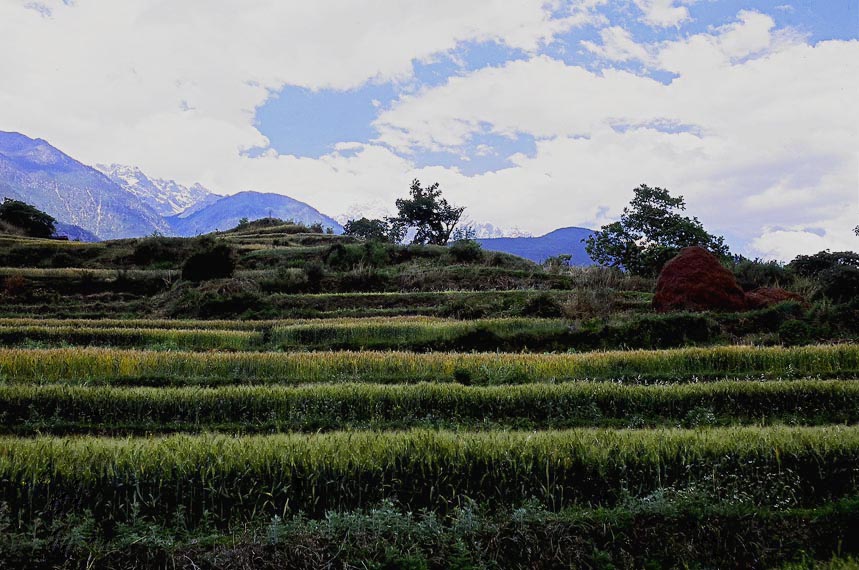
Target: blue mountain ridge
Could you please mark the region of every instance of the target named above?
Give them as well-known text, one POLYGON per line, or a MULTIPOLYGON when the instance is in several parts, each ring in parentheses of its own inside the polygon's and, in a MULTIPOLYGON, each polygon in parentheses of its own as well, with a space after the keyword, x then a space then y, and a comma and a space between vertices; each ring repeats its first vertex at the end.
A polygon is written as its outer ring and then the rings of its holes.
POLYGON ((594 230, 578 227, 567 227, 558 229, 538 237, 485 238, 476 240, 485 250, 502 252, 520 256, 535 262, 541 263, 550 257, 566 254, 572 255, 571 264, 578 266, 594 265, 595 263, 587 254, 583 240, 594 234, 594 230))
POLYGON ((34 139, 20 133, 0 131, 0 198, 7 197, 28 203, 51 215, 58 221, 57 234, 80 240, 111 239, 148 236, 156 232, 165 235, 192 236, 235 227, 241 218, 257 219, 269 216, 310 224, 319 223, 341 234, 343 229, 339 223, 305 203, 280 194, 246 191, 231 196, 217 197, 195 186, 191 188, 196 201, 182 211, 168 217, 160 214, 155 198, 173 198, 169 188, 189 190, 170 181, 159 181, 167 186, 166 195, 140 193, 140 189, 124 184, 121 177, 110 177, 98 170, 83 164, 52 146, 43 139, 34 139))
POLYGON ((166 219, 177 236, 193 236, 218 230, 227 230, 236 227, 243 217, 252 220, 269 217, 291 220, 309 225, 319 223, 334 230, 335 233, 342 233, 343 229, 340 224, 307 204, 281 194, 246 191, 223 197, 205 207, 186 216, 182 215, 171 216, 166 219))
POLYGON ((0 197, 7 197, 26 202, 49 214, 59 221, 79 227, 103 239, 110 239, 169 231, 169 226, 153 209, 125 191, 103 174, 63 153, 42 139, 33 139, 21 134, 0 131, 0 197))

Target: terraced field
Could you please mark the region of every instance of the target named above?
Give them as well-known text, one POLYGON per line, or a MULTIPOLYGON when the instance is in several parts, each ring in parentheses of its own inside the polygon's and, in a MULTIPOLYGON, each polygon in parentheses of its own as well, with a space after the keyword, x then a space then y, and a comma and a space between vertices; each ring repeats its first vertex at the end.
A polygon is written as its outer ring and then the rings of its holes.
MULTIPOLYGON (((91 245, 90 267, 0 269, 7 280, 0 334, 0 566, 219 568, 772 568, 854 568, 859 539, 859 345, 755 346, 742 337, 693 337, 702 316, 649 316, 648 292, 628 282, 599 285, 612 302, 611 317, 600 324, 571 314, 547 317, 528 303, 561 301, 590 290, 587 284, 551 275, 508 273, 515 286, 503 291, 283 292, 272 286, 261 297, 265 315, 252 305, 202 317, 196 309, 177 315, 170 296, 201 300, 213 289, 236 302, 233 287, 259 290, 278 270, 253 267, 261 257, 318 255, 337 238, 266 229, 227 236, 247 251, 234 280, 188 287, 173 266, 122 274, 109 263, 131 256, 129 243, 91 245), (679 348, 631 350, 630 319, 660 347, 658 323, 687 327, 679 348), (61 295, 62 278, 79 284, 53 314, 45 301, 61 295), (28 295, 9 290, 29 279, 28 295), (163 284, 153 293, 133 281, 163 284), (468 306, 484 305, 481 317, 467 313, 468 306), (454 300, 462 313, 439 309, 454 300), (594 334, 608 340, 594 351, 594 334)), ((745 317, 709 316, 706 325, 766 333, 769 321, 794 309, 745 317)), ((443 275, 444 267, 409 263, 397 275, 422 269, 443 275)), ((327 280, 342 284, 348 270, 330 270, 327 280)))

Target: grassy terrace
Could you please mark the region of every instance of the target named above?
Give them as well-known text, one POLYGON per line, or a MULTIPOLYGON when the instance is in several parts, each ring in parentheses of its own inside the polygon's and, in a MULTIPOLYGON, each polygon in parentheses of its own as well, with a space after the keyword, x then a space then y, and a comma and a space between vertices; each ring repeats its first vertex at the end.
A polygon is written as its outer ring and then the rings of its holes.
MULTIPOLYGON (((471 318, 527 316, 540 307, 541 299, 552 298, 558 306, 577 296, 578 291, 496 290, 478 291, 458 290, 414 292, 268 293, 260 297, 248 297, 254 304, 246 306, 219 298, 217 292, 187 293, 183 291, 170 292, 171 278, 163 275, 165 270, 148 271, 149 279, 119 280, 117 271, 105 270, 105 278, 100 281, 98 275, 70 281, 52 277, 52 284, 42 288, 38 279, 25 279, 26 296, 9 297, 0 307, 0 318, 36 318, 103 319, 123 315, 123 320, 137 318, 152 319, 167 314, 184 319, 221 320, 241 316, 241 320, 394 316, 434 316, 467 319, 471 318)), ((609 294, 612 310, 622 312, 648 311, 651 294, 633 291, 617 291, 609 294)), ((75 275, 87 275, 87 271, 74 269, 75 275)), ((42 272, 62 272, 68 269, 40 270, 42 272)), ((261 270, 249 273, 262 275, 269 273, 261 270)))
POLYGON ((0 382, 7 384, 57 382, 73 384, 113 384, 154 382, 162 385, 256 383, 275 383, 290 384, 351 381, 393 383, 414 383, 424 381, 439 381, 480 384, 507 384, 597 379, 637 383, 651 381, 694 381, 699 379, 743 376, 764 377, 855 374, 859 369, 859 345, 823 345, 789 348, 777 347, 761 348, 745 346, 676 349, 659 351, 622 351, 575 354, 441 353, 424 354, 403 352, 301 352, 287 353, 215 352, 211 353, 80 348, 56 349, 0 349, 0 382))
POLYGON ((467 499, 509 506, 533 497, 555 510, 571 506, 616 506, 627 497, 643 497, 662 488, 691 489, 704 484, 716 500, 740 491, 752 491, 749 503, 771 508, 780 504, 780 489, 767 483, 784 478, 798 477, 806 484, 795 490, 785 506, 808 507, 855 496, 859 465, 859 427, 734 427, 703 430, 580 430, 532 432, 452 432, 440 431, 368 432, 234 437, 211 435, 134 439, 86 438, 0 438, 0 498, 12 506, 14 517, 25 520, 37 513, 48 520, 60 512, 86 508, 98 517, 126 521, 137 508, 154 517, 172 517, 182 505, 189 524, 199 524, 204 511, 218 523, 226 524, 254 516, 285 516, 300 511, 320 514, 329 509, 352 509, 396 496, 408 509, 432 508, 442 512, 467 499))
POLYGON ((381 245, 311 231, 300 224, 253 225, 217 235, 233 247, 237 264, 233 277, 196 282, 182 278, 182 263, 197 249, 199 240, 155 237, 90 244, 0 236, 0 567, 243 569, 252 568, 476 569, 525 568, 669 569, 751 568, 852 570, 859 547, 859 362, 850 308, 791 303, 742 314, 652 312, 653 281, 602 269, 549 269, 509 256, 480 251, 464 257, 448 248, 381 245))
POLYGON ((279 386, 238 386, 215 388, 122 388, 54 385, 22 385, 0 386, 1 432, 21 434, 56 433, 140 434, 179 431, 221 431, 237 433, 355 429, 399 429, 413 427, 451 427, 487 430, 510 427, 537 429, 596 426, 626 428, 666 426, 702 427, 757 424, 816 425, 856 423, 859 419, 859 381, 798 380, 794 381, 724 381, 697 384, 632 386, 604 382, 483 387, 469 387, 453 384, 382 385, 366 384, 310 385, 292 388, 279 386))

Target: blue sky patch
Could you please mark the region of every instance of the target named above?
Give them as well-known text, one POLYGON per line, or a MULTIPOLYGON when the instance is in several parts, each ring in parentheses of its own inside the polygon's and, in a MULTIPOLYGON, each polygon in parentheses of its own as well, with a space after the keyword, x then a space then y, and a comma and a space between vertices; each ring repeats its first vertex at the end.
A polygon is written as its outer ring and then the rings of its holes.
MULTIPOLYGON (((345 91, 327 89, 315 91, 288 85, 257 110, 256 123, 277 153, 314 158, 331 153, 338 142, 370 143, 379 136, 372 122, 401 96, 445 84, 451 79, 483 68, 500 66, 535 55, 493 42, 464 42, 448 53, 441 53, 427 60, 413 62, 413 75, 407 82, 368 83, 359 88, 345 91)), ((630 2, 611 2, 602 13, 607 17, 606 26, 619 26, 628 31, 637 43, 656 43, 708 32, 737 21, 737 12, 750 9, 766 13, 775 20, 777 28, 792 27, 812 40, 857 38, 857 2, 836 2, 764 0, 752 4, 739 0, 701 1, 688 6, 691 19, 675 27, 652 27, 643 22, 641 11, 630 2)), ((511 167, 509 157, 515 153, 534 154, 536 147, 535 138, 522 135, 512 138, 491 134, 488 130, 475 136, 464 147, 453 152, 420 152, 409 156, 418 167, 429 166, 458 167, 466 176, 511 167)), ((668 72, 649 69, 640 61, 607 62, 585 49, 581 42, 585 40, 601 45, 600 26, 587 25, 559 35, 538 53, 596 72, 608 66, 647 76, 664 84, 670 83, 676 76, 668 72)), ((646 126, 665 132, 688 132, 700 134, 694 125, 659 124, 646 126)), ((614 125, 615 130, 623 130, 643 125, 614 125)), ((254 149, 249 155, 262 153, 266 149, 254 149)), ((563 17, 563 8, 555 16, 563 17)))

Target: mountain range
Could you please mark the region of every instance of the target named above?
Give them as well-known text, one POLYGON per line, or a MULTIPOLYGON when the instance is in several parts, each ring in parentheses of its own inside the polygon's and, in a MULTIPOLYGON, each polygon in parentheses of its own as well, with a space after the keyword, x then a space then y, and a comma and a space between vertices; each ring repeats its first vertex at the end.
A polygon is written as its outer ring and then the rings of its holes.
POLYGON ((590 265, 596 263, 588 256, 584 246, 583 240, 593 235, 594 231, 586 228, 574 227, 558 229, 539 237, 506 237, 475 240, 485 249, 491 251, 498 251, 513 254, 540 263, 551 257, 568 254, 572 256, 570 264, 579 266, 590 265))
MULTIPOLYGON (((341 224, 305 203, 281 194, 246 191, 223 197, 196 183, 188 187, 173 181, 148 176, 137 167, 114 164, 85 165, 41 139, 33 139, 19 133, 0 131, 0 198, 7 197, 29 203, 57 219, 57 234, 84 241, 138 237, 157 233, 170 236, 192 236, 235 227, 242 218, 255 219, 270 217, 294 220, 308 225, 318 223, 339 233, 343 231, 341 224)), ((485 250, 512 253, 539 263, 552 256, 571 254, 573 265, 593 264, 581 241, 594 233, 590 229, 573 227, 559 229, 539 237, 495 237, 502 231, 490 224, 482 224, 476 228, 479 235, 492 237, 477 240, 485 250)))
POLYGON ((255 219, 272 216, 308 224, 320 223, 340 234, 342 227, 336 221, 304 203, 279 194, 246 191, 230 196, 218 196, 199 184, 187 187, 173 181, 149 177, 135 167, 111 164, 94 167, 83 164, 41 139, 33 139, 19 133, 0 131, 0 196, 23 201, 57 218, 57 234, 80 240, 111 239, 146 236, 157 232, 164 235, 191 236, 234 227, 242 217, 255 219))
POLYGON ((192 208, 199 209, 218 200, 221 196, 215 194, 200 184, 195 184, 190 187, 183 186, 172 180, 149 178, 138 167, 113 164, 108 165, 98 164, 94 167, 109 177, 112 181, 138 198, 163 217, 167 217, 181 214, 192 208))
POLYGON ((150 234, 157 231, 165 234, 172 233, 169 224, 154 210, 134 195, 120 187, 99 171, 84 165, 58 150, 42 139, 33 139, 17 133, 0 132, 0 196, 24 201, 49 214, 62 223, 77 226, 102 239, 107 239, 150 234))

